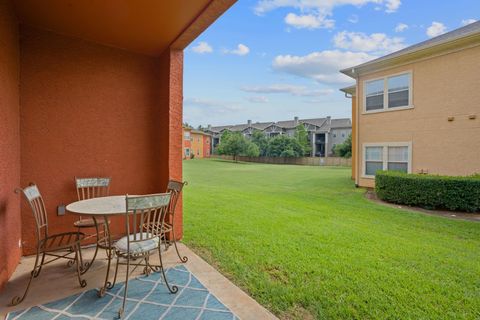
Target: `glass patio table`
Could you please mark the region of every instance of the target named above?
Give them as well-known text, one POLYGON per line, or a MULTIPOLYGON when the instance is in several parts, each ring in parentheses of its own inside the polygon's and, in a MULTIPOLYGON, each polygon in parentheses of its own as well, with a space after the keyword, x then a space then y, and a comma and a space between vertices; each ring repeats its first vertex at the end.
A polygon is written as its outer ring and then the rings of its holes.
MULTIPOLYGON (((70 213, 90 217, 94 220, 97 234, 99 233, 97 219, 103 217, 107 222, 109 217, 123 215, 126 213, 126 195, 121 195, 119 196, 110 196, 88 199, 74 202, 66 206, 66 210, 70 213)), ((108 281, 109 277, 111 262, 113 255, 112 240, 109 223, 105 223, 106 231, 104 237, 106 254, 107 256, 107 270, 104 284, 99 290, 99 296, 105 296, 106 289, 110 289, 114 286, 108 281)), ((95 255, 94 257, 87 268, 95 261, 95 255)))

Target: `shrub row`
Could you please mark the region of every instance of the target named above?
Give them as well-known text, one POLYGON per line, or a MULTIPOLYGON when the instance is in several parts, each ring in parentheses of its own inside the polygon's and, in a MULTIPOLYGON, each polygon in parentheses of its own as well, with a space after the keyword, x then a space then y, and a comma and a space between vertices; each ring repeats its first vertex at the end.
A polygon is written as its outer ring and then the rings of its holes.
POLYGON ((480 175, 464 177, 457 177, 433 175, 409 174, 396 171, 379 171, 376 173, 375 186, 376 194, 382 200, 398 204, 422 207, 428 209, 444 209, 458 211, 476 212, 480 211, 480 175))

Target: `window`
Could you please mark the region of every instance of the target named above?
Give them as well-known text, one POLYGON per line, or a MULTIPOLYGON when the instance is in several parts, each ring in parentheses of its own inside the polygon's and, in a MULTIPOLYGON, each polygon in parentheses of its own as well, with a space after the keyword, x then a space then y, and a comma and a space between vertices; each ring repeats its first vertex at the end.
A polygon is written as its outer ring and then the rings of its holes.
POLYGON ((384 108, 384 79, 379 80, 371 81, 366 82, 365 89, 366 102, 365 105, 366 111, 377 110, 384 108))
POLYGON ((341 134, 342 138, 345 138, 345 132, 342 132, 341 134))
POLYGON ((398 146, 394 147, 388 147, 388 162, 387 169, 390 170, 396 170, 404 172, 408 172, 408 147, 406 146, 398 146))
POLYGON ((188 148, 185 149, 185 154, 187 157, 190 156, 190 149, 188 148))
POLYGON ((190 140, 190 132, 189 131, 185 131, 184 134, 184 139, 186 140, 190 140))
POLYGON ((375 144, 369 144, 364 146, 364 177, 374 177, 377 170, 393 170, 405 172, 411 172, 411 143, 397 143, 375 144))
POLYGON ((197 142, 199 143, 200 142, 200 138, 197 138, 197 142))
POLYGON ((334 132, 333 137, 336 138, 336 133, 335 134, 334 132))
POLYGON ((365 81, 365 86, 364 90, 365 96, 364 102, 365 106, 365 112, 392 110, 396 108, 407 108, 412 107, 411 102, 411 73, 403 73, 403 74, 387 77, 380 79, 368 81, 365 81))
POLYGON ((403 74, 398 76, 388 77, 388 107, 391 108, 402 107, 409 106, 409 98, 410 78, 410 74, 403 74))
POLYGON ((384 169, 383 168, 383 147, 375 147, 371 146, 373 147, 366 147, 365 150, 365 175, 370 176, 374 176, 376 171, 384 169))

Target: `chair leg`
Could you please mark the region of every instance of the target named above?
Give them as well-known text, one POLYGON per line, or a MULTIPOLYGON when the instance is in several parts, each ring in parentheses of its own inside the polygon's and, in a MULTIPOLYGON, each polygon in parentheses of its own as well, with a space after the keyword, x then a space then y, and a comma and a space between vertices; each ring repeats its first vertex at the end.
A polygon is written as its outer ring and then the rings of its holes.
POLYGON ((37 277, 40 273, 42 265, 44 260, 45 255, 43 252, 42 256, 41 263, 42 264, 38 265, 39 256, 38 252, 37 254, 33 270, 32 269, 31 274, 26 288, 23 295, 21 296, 16 296, 12 299, 10 304, 11 306, 15 306, 22 302, 24 300, 28 293, 32 280, 37 277))
POLYGON ((179 252, 177 245, 175 233, 173 226, 172 228, 172 232, 173 238, 172 240, 177 254, 179 258, 182 263, 186 263, 188 261, 188 257, 184 256, 182 257, 179 252))
MULTIPOLYGON (((74 258, 73 260, 69 260, 67 263, 67 266, 70 267, 74 265, 76 261, 74 258)), ((80 230, 82 229, 78 228, 77 227, 77 232, 78 236, 80 234, 80 230)), ((70 252, 74 253, 72 252, 74 252, 74 248, 72 246, 70 249, 70 252)))
POLYGON ((124 292, 124 296, 122 306, 119 310, 118 313, 118 317, 121 318, 123 317, 125 309, 126 299, 127 298, 128 282, 129 276, 130 258, 131 257, 127 256, 127 263, 126 278, 124 292))
POLYGON ((100 238, 98 226, 96 220, 97 219, 94 219, 95 223, 96 233, 96 238, 97 238, 95 250, 94 254, 91 260, 92 261, 86 262, 84 265, 82 260, 82 275, 87 272, 94 262, 98 253, 100 238))
POLYGON ((163 264, 161 251, 161 247, 160 242, 158 246, 159 259, 160 263, 160 267, 165 283, 165 284, 170 292, 173 293, 177 293, 178 291, 178 287, 174 285, 170 286, 167 280, 163 264))
POLYGON ((38 277, 42 269, 43 264, 45 259, 45 255, 47 254, 43 253, 42 256, 40 264, 37 271, 36 272, 34 276, 34 278, 38 277))
POLYGON ((120 258, 118 254, 117 256, 115 270, 113 282, 112 283, 108 283, 107 285, 107 289, 111 289, 115 286, 118 272, 119 262, 119 260, 120 258))
POLYGON ((146 255, 144 259, 145 261, 145 266, 143 270, 143 274, 147 276, 149 276, 151 272, 151 269, 149 261, 149 255, 146 255))
POLYGON ((72 248, 75 252, 75 259, 77 270, 77 275, 79 283, 81 287, 85 287, 87 284, 85 280, 81 278, 81 253, 80 244, 78 243, 72 248))

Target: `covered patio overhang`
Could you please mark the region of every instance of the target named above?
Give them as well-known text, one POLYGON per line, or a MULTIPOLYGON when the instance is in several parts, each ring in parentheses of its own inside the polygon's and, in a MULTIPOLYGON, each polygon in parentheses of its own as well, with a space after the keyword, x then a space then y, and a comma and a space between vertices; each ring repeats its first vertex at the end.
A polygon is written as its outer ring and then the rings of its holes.
MULTIPOLYGON (((234 0, 185 0, 167 1, 145 0, 70 1, 60 0, 21 0, 15 1, 1 0, 0 5, 0 285, 0 290, 15 270, 21 256, 32 253, 35 246, 34 222, 30 210, 12 190, 33 181, 38 185, 46 202, 50 229, 54 233, 73 229, 74 215, 57 215, 57 207, 76 200, 74 176, 108 176, 112 178, 110 194, 144 194, 164 191, 169 178, 182 180, 182 87, 183 49, 236 1, 234 0)), ((177 236, 182 237, 181 202, 176 216, 177 236)), ((112 221, 113 233, 120 228, 120 222, 112 221)))

